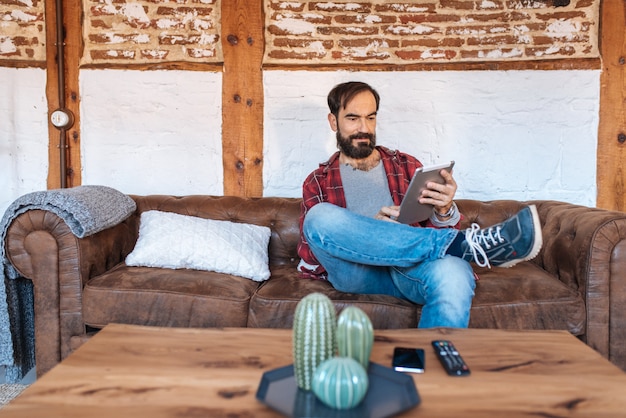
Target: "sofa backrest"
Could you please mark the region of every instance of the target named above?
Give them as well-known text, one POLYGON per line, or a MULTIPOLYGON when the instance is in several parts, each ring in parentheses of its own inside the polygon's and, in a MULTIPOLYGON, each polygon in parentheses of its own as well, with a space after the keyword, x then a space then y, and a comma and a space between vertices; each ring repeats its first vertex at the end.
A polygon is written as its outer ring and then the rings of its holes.
MULTIPOLYGON (((228 196, 192 195, 186 196, 150 195, 148 196, 130 196, 137 202, 137 212, 127 221, 138 231, 140 213, 151 210, 157 210, 204 218, 268 226, 272 232, 269 248, 270 263, 276 265, 298 263, 297 246, 299 238, 299 220, 301 199, 273 197, 251 198, 228 196)), ((503 200, 487 202, 459 198, 456 202, 464 217, 461 227, 466 229, 473 221, 483 226, 488 226, 502 221, 518 212, 526 203, 513 200, 503 200)))
POLYGON ((277 197, 249 198, 230 196, 193 195, 187 196, 149 195, 151 196, 131 196, 137 204, 136 214, 129 221, 138 232, 140 214, 145 211, 156 210, 203 218, 261 225, 269 227, 272 232, 269 247, 270 264, 276 265, 297 263, 299 259, 296 248, 299 238, 299 219, 301 198, 281 198, 277 197))
POLYGON ((505 200, 483 201, 464 199, 455 200, 460 212, 464 215, 461 224, 461 228, 467 228, 473 223, 477 223, 482 227, 487 227, 501 222, 509 218, 517 213, 529 203, 515 200, 505 200))

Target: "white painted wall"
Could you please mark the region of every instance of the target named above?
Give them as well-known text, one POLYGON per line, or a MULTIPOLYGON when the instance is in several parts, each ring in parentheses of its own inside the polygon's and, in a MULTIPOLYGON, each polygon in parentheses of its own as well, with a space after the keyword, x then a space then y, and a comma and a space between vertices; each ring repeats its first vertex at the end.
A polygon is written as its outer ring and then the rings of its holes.
MULTIPOLYGON (((594 206, 596 201, 596 158, 600 70, 573 71, 359 72, 266 71, 265 75, 264 190, 265 196, 299 196, 302 179, 336 149, 334 136, 327 123, 326 93, 337 83, 354 79, 370 82, 383 96, 378 121, 378 143, 408 152, 428 163, 456 159, 455 176, 460 187, 456 197, 482 199, 553 199, 594 206)), ((221 147, 221 74, 204 72, 101 70, 80 71, 83 184, 104 184, 132 194, 223 194, 223 174, 221 147)), ((47 172, 47 144, 44 70, 0 68, 0 110, 9 117, 0 119, 0 210, 4 211, 10 202, 23 193, 45 188, 47 172)))
POLYGON ((221 143, 221 73, 207 72, 166 71, 90 70, 81 70, 79 77, 81 96, 81 150, 83 173, 83 184, 104 184, 130 194, 223 194, 223 173, 221 143))
POLYGON ((265 73, 265 139, 264 190, 266 195, 299 196, 302 179, 337 149, 335 137, 328 125, 326 95, 335 84, 350 80, 366 81, 381 94, 381 105, 378 116, 377 143, 415 155, 425 164, 456 160, 455 177, 459 186, 457 197, 483 200, 506 199, 553 199, 594 206, 596 201, 596 156, 599 102, 599 71, 478 71, 460 72, 444 71, 398 72, 299 72, 269 71, 265 73))
POLYGON ((7 207, 18 197, 29 192, 46 189, 48 166, 48 145, 47 104, 45 95, 46 75, 45 70, 39 69, 20 69, 0 67, 0 216, 4 214, 7 207))

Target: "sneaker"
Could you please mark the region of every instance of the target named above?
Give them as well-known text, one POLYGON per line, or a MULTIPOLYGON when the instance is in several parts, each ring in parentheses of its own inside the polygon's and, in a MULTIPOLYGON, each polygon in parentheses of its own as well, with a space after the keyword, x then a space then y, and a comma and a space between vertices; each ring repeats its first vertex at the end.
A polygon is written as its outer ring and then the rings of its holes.
POLYGON ((468 261, 474 261, 478 266, 491 268, 491 266, 510 267, 520 262, 532 259, 537 255, 542 246, 542 235, 539 217, 535 204, 523 209, 512 217, 501 223, 482 230, 479 225, 474 223, 465 232, 465 240, 462 245, 463 251, 462 258, 468 261))

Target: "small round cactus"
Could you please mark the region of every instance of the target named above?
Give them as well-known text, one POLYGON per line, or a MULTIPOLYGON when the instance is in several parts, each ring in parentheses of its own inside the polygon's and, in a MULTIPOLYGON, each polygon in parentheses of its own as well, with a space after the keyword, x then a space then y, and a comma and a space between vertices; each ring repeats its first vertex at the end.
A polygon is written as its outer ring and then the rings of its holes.
POLYGON ((336 409, 347 409, 355 407, 362 401, 366 394, 369 384, 369 380, 366 372, 362 365, 352 358, 344 357, 335 357, 325 361, 316 369, 313 381, 312 391, 325 404, 336 409))
POLYGON ((305 296, 297 305, 294 318, 293 329, 293 348, 294 370, 297 386, 305 390, 311 390, 311 383, 315 370, 322 362, 334 356, 336 352, 335 332, 336 328, 336 315, 334 305, 327 296, 316 292, 305 296))
POLYGON ((350 306, 344 309, 339 315, 336 333, 338 352, 339 356, 348 357, 352 358, 357 361, 367 370, 374 340, 373 329, 372 323, 366 313, 358 307, 350 306))

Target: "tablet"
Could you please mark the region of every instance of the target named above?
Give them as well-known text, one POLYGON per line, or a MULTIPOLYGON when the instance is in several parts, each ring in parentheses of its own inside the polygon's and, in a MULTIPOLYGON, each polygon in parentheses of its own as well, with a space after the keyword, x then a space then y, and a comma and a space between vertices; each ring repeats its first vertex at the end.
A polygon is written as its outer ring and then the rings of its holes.
POLYGON ((423 190, 425 190, 427 182, 437 182, 441 184, 446 183, 440 173, 441 169, 445 169, 450 173, 454 165, 454 160, 447 163, 426 167, 422 167, 417 169, 410 183, 406 194, 400 206, 400 213, 397 219, 398 222, 406 224, 412 224, 423 221, 429 218, 432 213, 433 205, 427 204, 420 204, 418 200, 423 190))

